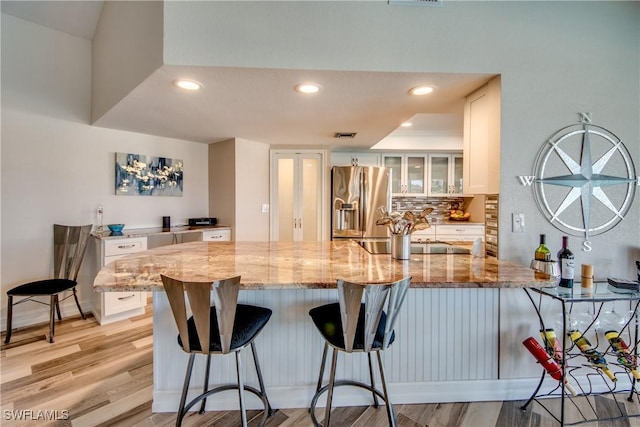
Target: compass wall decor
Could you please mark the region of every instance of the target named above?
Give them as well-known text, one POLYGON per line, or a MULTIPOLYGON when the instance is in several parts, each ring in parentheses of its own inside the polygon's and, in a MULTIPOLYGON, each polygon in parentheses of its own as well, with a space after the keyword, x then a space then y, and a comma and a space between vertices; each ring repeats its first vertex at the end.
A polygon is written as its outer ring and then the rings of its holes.
POLYGON ((636 191, 640 183, 630 153, 620 139, 611 132, 599 126, 591 124, 590 113, 581 113, 581 122, 561 128, 543 144, 534 163, 533 176, 519 176, 520 183, 525 186, 532 186, 536 204, 541 212, 553 226, 567 234, 583 237, 582 250, 589 251, 593 248, 589 237, 608 232, 623 220, 632 205, 636 191))

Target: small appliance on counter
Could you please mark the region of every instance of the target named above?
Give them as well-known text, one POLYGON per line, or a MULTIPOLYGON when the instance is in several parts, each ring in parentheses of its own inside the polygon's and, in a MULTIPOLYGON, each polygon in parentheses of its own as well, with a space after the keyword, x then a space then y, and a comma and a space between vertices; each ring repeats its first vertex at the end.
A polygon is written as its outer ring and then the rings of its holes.
POLYGON ((188 224, 190 228, 197 227, 206 227, 215 226, 217 223, 217 218, 189 218, 188 220, 188 224))

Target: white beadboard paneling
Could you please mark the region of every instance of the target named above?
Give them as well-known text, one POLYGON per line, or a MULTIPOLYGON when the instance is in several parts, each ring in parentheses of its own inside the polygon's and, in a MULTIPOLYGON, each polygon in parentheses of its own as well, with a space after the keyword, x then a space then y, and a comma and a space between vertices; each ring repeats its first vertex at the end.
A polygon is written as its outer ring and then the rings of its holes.
MULTIPOLYGON (((451 382, 462 382, 470 380, 496 380, 498 369, 498 291, 488 289, 410 289, 396 327, 396 340, 383 356, 388 381, 396 389, 424 383, 451 382)), ((255 341, 266 386, 275 389, 297 388, 308 391, 314 388, 319 370, 324 342, 309 318, 308 311, 315 306, 337 301, 336 290, 264 290, 258 291, 240 291, 239 302, 269 307, 273 310, 272 319, 255 341)), ((154 375, 159 380, 154 383, 154 395, 167 400, 167 393, 179 397, 187 362, 176 342, 177 333, 165 294, 159 292, 154 294, 154 375)), ((348 378, 368 382, 368 367, 366 355, 361 353, 346 354, 340 353, 338 359, 337 378, 348 378)), ((234 356, 212 357, 211 384, 231 383, 236 382, 234 356)), ((247 383, 257 384, 250 350, 243 352, 247 383)), ((201 388, 204 369, 203 360, 198 360, 194 369, 193 388, 201 388)), ((296 407, 299 403, 292 399, 280 406, 296 407)), ((154 403, 154 411, 171 410, 159 404, 154 403)), ((348 388, 340 393, 354 398, 356 391, 350 392, 348 388)), ((374 356, 375 377, 378 383, 377 362, 374 356)), ((330 372, 327 365, 325 376, 330 372)))

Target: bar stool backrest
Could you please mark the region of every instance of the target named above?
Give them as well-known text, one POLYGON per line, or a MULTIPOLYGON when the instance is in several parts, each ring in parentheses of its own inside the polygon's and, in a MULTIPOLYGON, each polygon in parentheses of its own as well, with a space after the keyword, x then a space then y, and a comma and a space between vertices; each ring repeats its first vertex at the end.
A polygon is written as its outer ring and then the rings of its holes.
POLYGON ((54 224, 54 277, 57 279, 67 279, 76 281, 85 252, 90 234, 92 225, 76 226, 70 226, 54 224))
POLYGON ((337 283, 344 341, 346 352, 352 352, 360 313, 360 309, 364 294, 365 317, 364 322, 364 351, 369 352, 372 348, 380 320, 386 303, 386 319, 382 350, 388 347, 392 336, 398 313, 404 301, 411 279, 409 277, 396 282, 384 284, 373 284, 365 285, 358 283, 349 282, 339 279, 337 283))
POLYGON ((161 275, 162 280, 178 329, 184 350, 190 353, 194 352, 206 354, 210 354, 211 296, 213 292, 214 303, 222 350, 222 355, 230 352, 231 343, 240 283, 240 276, 212 282, 184 282, 161 275), (191 349, 188 328, 188 315, 186 305, 187 301, 189 303, 194 321, 201 350, 191 349))

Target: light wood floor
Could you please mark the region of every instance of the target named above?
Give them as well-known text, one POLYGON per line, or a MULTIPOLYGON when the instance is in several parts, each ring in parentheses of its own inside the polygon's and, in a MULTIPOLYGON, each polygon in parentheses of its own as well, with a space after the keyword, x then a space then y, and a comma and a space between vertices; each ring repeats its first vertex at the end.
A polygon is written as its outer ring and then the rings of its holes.
MULTIPOLYGON (((10 345, 2 345, 0 353, 1 375, 1 409, 0 426, 169 426, 175 424, 175 413, 152 413, 152 317, 149 309, 145 315, 100 327, 92 316, 86 320, 71 318, 57 323, 55 344, 50 344, 44 339, 49 330, 46 324, 14 331, 10 345), (19 413, 32 421, 18 421, 14 419, 19 413), (45 421, 50 416, 57 417, 57 421, 45 421)), ((439 404, 395 405, 398 427, 430 426, 473 427, 539 427, 559 425, 535 403, 526 412, 519 409, 523 402, 480 402, 439 404)), ((332 425, 347 427, 387 426, 385 408, 361 407, 335 408, 332 417, 332 425)), ((190 413, 185 419, 184 426, 205 426, 228 427, 241 425, 237 411, 226 412, 190 413)), ((279 409, 266 425, 276 427, 306 427, 312 425, 307 409, 279 409)), ((640 417, 628 420, 582 424, 588 426, 617 426, 640 427, 640 417)), ((629 413, 640 413, 640 405, 617 398, 627 406, 629 413)), ((254 411, 249 413, 252 427, 257 425, 262 412, 254 411)), ((601 406, 611 404, 612 400, 594 399, 595 404, 601 406)))

